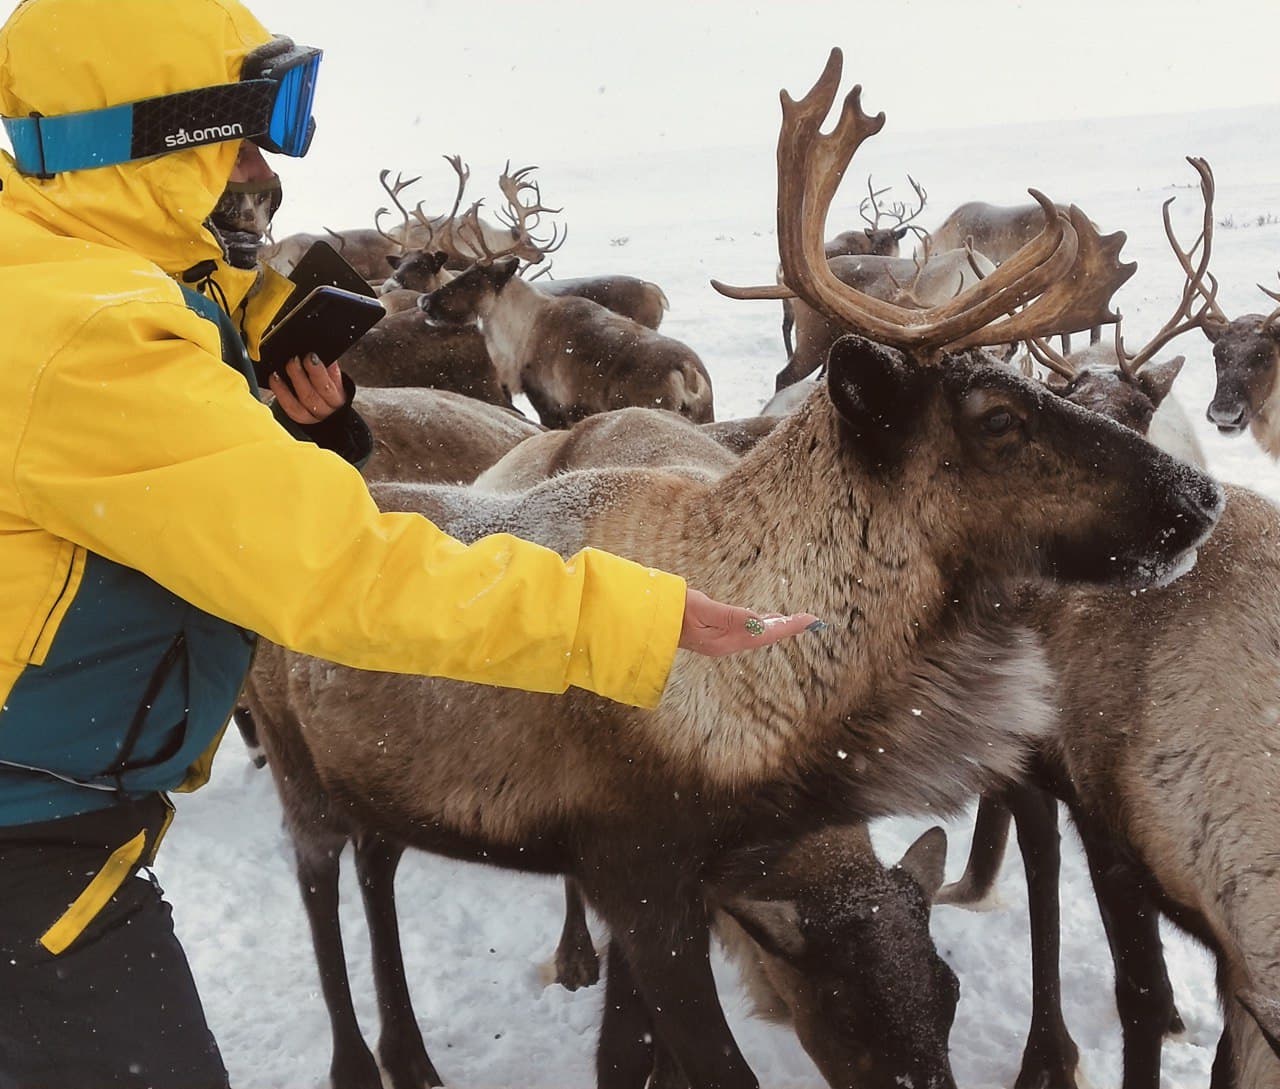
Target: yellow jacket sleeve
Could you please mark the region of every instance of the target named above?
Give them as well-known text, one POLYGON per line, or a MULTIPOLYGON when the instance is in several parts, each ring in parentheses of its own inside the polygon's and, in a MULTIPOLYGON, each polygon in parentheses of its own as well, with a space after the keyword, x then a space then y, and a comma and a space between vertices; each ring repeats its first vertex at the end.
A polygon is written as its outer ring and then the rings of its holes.
POLYGON ((14 485, 34 524, 120 564, 135 568, 199 608, 298 651, 362 669, 434 675, 547 692, 577 685, 616 700, 648 707, 658 703, 673 659, 683 613, 684 581, 590 548, 565 561, 550 550, 501 534, 465 547, 417 514, 379 513, 357 471, 335 456, 289 437, 245 389, 244 379, 218 357, 216 328, 178 303, 122 302, 98 311, 47 364, 36 383, 14 467, 14 485))

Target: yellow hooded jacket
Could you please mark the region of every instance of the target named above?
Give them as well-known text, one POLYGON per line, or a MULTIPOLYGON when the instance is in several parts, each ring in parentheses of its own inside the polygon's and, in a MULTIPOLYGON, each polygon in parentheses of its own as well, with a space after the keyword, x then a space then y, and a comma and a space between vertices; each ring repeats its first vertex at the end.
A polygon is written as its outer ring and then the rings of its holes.
MULTIPOLYGON (((253 632, 302 652, 363 669, 428 674, 554 693, 573 684, 639 707, 658 703, 673 659, 683 611, 684 581, 590 549, 566 562, 548 550, 501 535, 465 547, 416 515, 378 512, 356 470, 334 455, 289 437, 221 355, 218 326, 189 304, 175 276, 222 253, 204 223, 230 174, 238 144, 227 142, 44 180, 20 175, 7 154, 0 162, 0 621, 0 827, 91 811, 124 796, 200 784, 242 679, 253 632)), ((235 0, 26 0, 0 32, 0 114, 71 113, 236 80, 245 54, 270 36, 235 0)), ((221 264, 215 277, 234 306, 251 280, 221 264)))

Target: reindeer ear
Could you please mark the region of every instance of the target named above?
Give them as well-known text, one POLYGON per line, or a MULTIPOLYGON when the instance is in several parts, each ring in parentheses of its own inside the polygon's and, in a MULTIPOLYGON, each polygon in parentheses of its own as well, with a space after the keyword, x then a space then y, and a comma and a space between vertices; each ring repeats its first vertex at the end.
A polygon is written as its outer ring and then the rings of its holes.
POLYGON ((872 465, 883 466, 896 461, 913 432, 912 419, 918 413, 924 390, 924 381, 920 369, 910 366, 900 351, 850 333, 836 341, 829 353, 827 379, 830 396, 853 443, 872 465))
POLYGON ((738 898, 721 905, 723 911, 736 921, 752 939, 770 954, 789 960, 802 955, 806 944, 799 914, 794 902, 738 898))
POLYGON ((1150 364, 1138 372, 1138 384, 1155 406, 1159 406, 1168 395, 1185 362, 1185 356, 1179 355, 1165 362, 1150 364))
POLYGON ((1280 1058, 1280 1001, 1252 991, 1242 991, 1237 993, 1236 998, 1241 1005, 1253 1018, 1273 1052, 1280 1058))
POLYGON ((939 826, 935 826, 924 833, 912 844, 898 864, 897 868, 912 877, 921 888, 929 902, 933 902, 943 882, 947 849, 947 839, 945 831, 939 826))
POLYGON ((893 230, 893 238, 897 241, 904 239, 909 232, 909 228, 905 227, 901 227, 893 230))
POLYGON ((497 259, 492 264, 491 278, 495 288, 500 288, 510 281, 518 270, 520 262, 519 258, 508 255, 497 259))
POLYGON ((1225 323, 1216 321, 1206 320, 1202 326, 1202 330, 1207 338, 1212 343, 1216 343, 1226 331, 1229 326, 1225 323))
POLYGON ((398 269, 403 259, 402 255, 388 254, 386 257, 386 261, 389 267, 393 270, 398 269))

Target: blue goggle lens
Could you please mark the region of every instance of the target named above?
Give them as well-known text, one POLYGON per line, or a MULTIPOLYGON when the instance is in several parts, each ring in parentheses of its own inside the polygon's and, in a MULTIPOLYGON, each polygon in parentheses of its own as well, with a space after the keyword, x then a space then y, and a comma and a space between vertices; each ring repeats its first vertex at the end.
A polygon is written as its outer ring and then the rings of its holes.
POLYGON ((266 133, 256 139, 258 143, 269 150, 296 157, 306 155, 315 129, 312 113, 317 77, 321 54, 317 53, 296 66, 278 75, 278 89, 266 133))

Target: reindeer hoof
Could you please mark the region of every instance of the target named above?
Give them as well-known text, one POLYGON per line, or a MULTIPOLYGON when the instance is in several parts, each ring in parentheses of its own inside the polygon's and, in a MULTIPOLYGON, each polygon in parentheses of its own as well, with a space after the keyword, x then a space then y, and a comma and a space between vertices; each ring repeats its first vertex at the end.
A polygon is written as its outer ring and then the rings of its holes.
POLYGON ((558 952, 555 959, 555 981, 569 991, 573 991, 597 984, 600 976, 598 956, 594 948, 590 945, 558 952))
POLYGON ((935 905, 942 904, 959 907, 976 912, 988 912, 1001 909, 1004 905, 995 886, 986 889, 975 887, 972 883, 962 880, 943 886, 933 901, 935 905))

